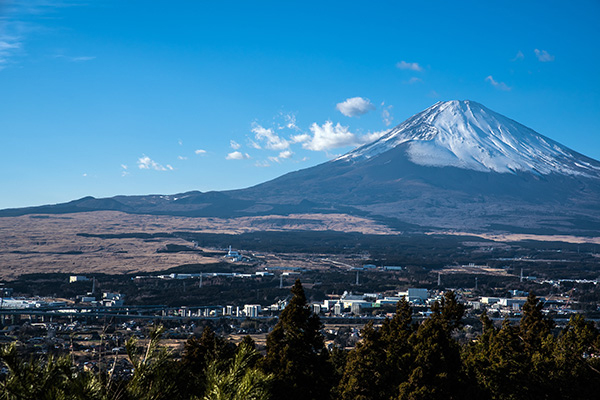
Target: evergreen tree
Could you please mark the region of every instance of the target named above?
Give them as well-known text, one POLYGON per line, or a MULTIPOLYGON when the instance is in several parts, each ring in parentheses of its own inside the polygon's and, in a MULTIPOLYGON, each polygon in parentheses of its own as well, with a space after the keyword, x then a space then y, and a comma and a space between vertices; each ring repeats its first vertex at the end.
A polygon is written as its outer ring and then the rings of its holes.
POLYGON ((272 375, 267 375, 255 367, 256 361, 261 357, 254 348, 254 344, 246 341, 239 344, 234 358, 226 368, 221 367, 222 363, 215 359, 211 362, 207 368, 206 379, 206 392, 204 396, 204 400, 267 400, 270 396, 268 388, 272 375))
POLYGON ((505 399, 514 400, 530 398, 529 387, 529 381, 530 359, 524 351, 524 344, 519 335, 519 328, 510 325, 508 319, 503 322, 501 329, 496 329, 485 313, 481 317, 484 328, 483 334, 475 342, 464 349, 464 363, 470 383, 469 390, 470 397, 481 399, 505 399))
POLYGON ((324 399, 328 398, 332 383, 331 382, 332 375, 331 366, 328 362, 329 355, 321 332, 321 322, 317 315, 313 314, 308 306, 306 297, 300 281, 297 280, 291 290, 293 296, 286 308, 282 312, 278 322, 272 331, 267 337, 267 353, 262 365, 265 372, 274 374, 273 391, 273 398, 280 399, 295 400, 324 399))
POLYGON ((550 333, 554 325, 553 321, 544 318, 542 311, 543 305, 532 292, 530 293, 522 308, 523 315, 520 322, 520 334, 526 346, 526 350, 532 353, 540 350, 542 342, 550 333))
POLYGON ((432 315, 419 326, 416 332, 410 336, 409 342, 413 347, 414 356, 410 374, 407 381, 400 384, 398 400, 439 399, 448 400, 462 398, 462 392, 464 379, 459 345, 451 336, 453 330, 460 325, 464 307, 458 303, 453 292, 447 292, 444 296, 441 303, 435 302, 432 306, 432 315))
POLYGON ((361 332, 362 339, 349 354, 345 370, 342 378, 340 384, 339 392, 342 400, 376 400, 390 398, 385 396, 387 370, 385 361, 386 359, 386 349, 381 338, 381 332, 375 329, 372 322, 368 322, 361 332))
POLYGON ((562 399, 583 399, 596 397, 600 392, 600 359, 591 355, 600 353, 600 334, 592 322, 588 321, 581 315, 577 314, 571 317, 567 325, 561 333, 554 348, 555 373, 553 378, 555 394, 562 399))
POLYGON ((403 298, 397 303, 395 315, 390 319, 386 319, 383 323, 381 329, 381 337, 386 350, 385 363, 385 370, 386 370, 384 387, 385 393, 384 397, 389 399, 395 397, 398 391, 399 385, 407 380, 409 375, 414 356, 412 351, 412 347, 409 341, 411 336, 415 330, 412 319, 412 310, 407 300, 403 298))
POLYGON ((181 386, 186 388, 186 392, 200 396, 204 393, 204 387, 206 379, 206 371, 209 364, 213 361, 224 364, 234 357, 235 351, 235 346, 227 342, 213 331, 210 326, 206 326, 199 338, 195 336, 188 339, 185 344, 181 362, 183 374, 181 376, 181 386))

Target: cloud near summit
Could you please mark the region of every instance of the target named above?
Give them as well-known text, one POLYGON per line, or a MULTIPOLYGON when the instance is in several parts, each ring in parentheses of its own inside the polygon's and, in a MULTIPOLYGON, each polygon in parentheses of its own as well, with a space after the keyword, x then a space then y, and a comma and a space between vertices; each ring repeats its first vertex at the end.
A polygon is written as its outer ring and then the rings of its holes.
POLYGON ((336 109, 346 116, 351 117, 362 115, 367 113, 370 111, 375 109, 375 106, 367 99, 360 97, 347 98, 344 102, 336 104, 336 109))
POLYGON ((324 151, 337 148, 361 145, 375 140, 388 131, 375 132, 362 135, 358 135, 349 131, 349 128, 338 123, 334 125, 332 121, 326 121, 322 126, 314 122, 309 128, 312 134, 303 134, 294 136, 293 140, 298 143, 302 143, 302 147, 309 150, 318 151, 324 151))

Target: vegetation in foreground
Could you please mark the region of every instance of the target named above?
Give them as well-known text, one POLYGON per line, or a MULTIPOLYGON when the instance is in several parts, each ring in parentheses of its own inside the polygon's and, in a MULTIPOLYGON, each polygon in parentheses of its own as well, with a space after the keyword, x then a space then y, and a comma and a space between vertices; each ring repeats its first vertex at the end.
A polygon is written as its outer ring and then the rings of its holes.
POLYGON ((464 310, 452 292, 447 292, 442 301, 433 305, 431 316, 419 324, 413 321, 411 306, 403 300, 398 303, 395 315, 377 328, 370 323, 363 328, 361 341, 350 351, 334 347, 330 352, 325 346, 319 318, 310 312, 302 285, 298 280, 292 289, 293 297, 267 339, 266 355, 260 355, 249 337, 236 347, 206 328, 200 337, 192 337, 187 342, 182 357, 178 358, 160 345, 161 327, 154 329, 146 346, 140 346, 133 340, 128 341, 127 350, 132 372, 126 376, 116 375, 114 367, 99 371, 76 370, 68 356, 24 359, 13 344, 0 348, 3 375, 0 384, 0 399, 97 399, 101 400, 164 399, 349 399, 593 399, 600 390, 600 335, 593 323, 576 314, 561 332, 553 333, 554 323, 542 315, 540 302, 531 294, 523 308, 523 317, 517 327, 506 321, 497 328, 486 315, 482 315, 483 333, 470 343, 460 343, 454 338, 460 329, 464 310))

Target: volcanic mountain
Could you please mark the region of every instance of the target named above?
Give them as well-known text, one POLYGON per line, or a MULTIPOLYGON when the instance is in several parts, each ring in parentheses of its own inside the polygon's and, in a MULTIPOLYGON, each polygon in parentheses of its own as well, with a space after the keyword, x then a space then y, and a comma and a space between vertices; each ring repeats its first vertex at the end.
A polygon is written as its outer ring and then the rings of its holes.
POLYGON ((378 139, 331 161, 309 168, 293 172, 256 186, 239 190, 207 193, 191 192, 169 196, 118 196, 108 199, 85 198, 64 204, 0 211, 0 216, 19 215, 31 213, 59 213, 98 210, 117 210, 129 213, 225 217, 296 213, 345 213, 372 217, 400 229, 418 230, 436 228, 486 232, 572 233, 596 236, 600 235, 600 162, 578 153, 472 100, 440 102, 413 116, 378 139))

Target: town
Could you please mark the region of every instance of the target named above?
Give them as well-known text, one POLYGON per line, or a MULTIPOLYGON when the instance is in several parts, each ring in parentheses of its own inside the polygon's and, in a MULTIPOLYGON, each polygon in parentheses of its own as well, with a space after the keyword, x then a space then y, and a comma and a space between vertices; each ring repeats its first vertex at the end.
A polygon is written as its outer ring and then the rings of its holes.
POLYGON ((399 265, 360 264, 361 257, 356 257, 352 265, 345 259, 331 255, 313 257, 322 262, 322 268, 273 265, 264 254, 233 250, 230 245, 226 250, 211 249, 221 253, 222 264, 200 268, 198 272, 175 272, 113 277, 102 275, 76 275, 58 274, 49 285, 55 296, 22 296, 23 290, 7 286, 18 282, 7 282, 1 287, 0 312, 0 343, 18 342, 24 351, 33 354, 70 354, 81 368, 101 368, 107 356, 115 356, 113 362, 122 362, 123 374, 126 370, 124 343, 131 337, 147 339, 150 329, 159 324, 165 326, 164 340, 173 351, 181 352, 186 340, 208 326, 235 344, 248 334, 257 344, 259 349, 264 348, 267 335, 290 300, 289 288, 297 278, 303 283, 310 298, 309 305, 312 312, 320 317, 327 346, 350 349, 360 340, 362 327, 369 321, 378 326, 393 315, 397 303, 403 298, 409 302, 416 320, 427 318, 431 313, 431 305, 440 300, 446 291, 451 290, 465 307, 465 326, 461 332, 465 341, 481 329, 479 319, 484 311, 494 321, 518 321, 529 292, 535 292, 543 304, 543 313, 554 320, 559 328, 567 322, 571 314, 585 312, 593 321, 598 319, 598 303, 582 304, 574 294, 581 294, 587 289, 596 294, 598 280, 524 275, 524 268, 518 270, 478 264, 450 265, 425 273, 399 265), (159 288, 176 300, 170 304, 153 303, 151 298, 142 301, 138 293, 158 292, 159 288), (199 295, 204 291, 212 292, 212 301, 199 295), (466 281, 472 284, 468 287, 456 285, 466 281))

